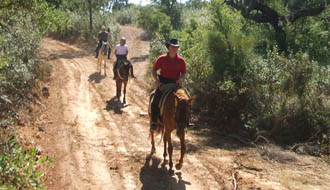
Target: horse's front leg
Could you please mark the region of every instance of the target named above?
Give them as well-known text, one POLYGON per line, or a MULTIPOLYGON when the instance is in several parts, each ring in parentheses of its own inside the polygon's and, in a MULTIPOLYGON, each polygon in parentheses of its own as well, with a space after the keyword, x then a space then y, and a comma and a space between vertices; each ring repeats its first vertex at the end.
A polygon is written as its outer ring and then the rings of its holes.
POLYGON ((155 153, 156 151, 154 139, 154 132, 150 132, 151 140, 151 144, 152 146, 151 150, 151 154, 155 153))
POLYGON ((163 155, 164 159, 164 163, 166 161, 167 151, 167 141, 166 134, 163 138, 164 146, 164 151, 163 155))
POLYGON ((170 169, 168 170, 173 171, 173 164, 172 159, 173 147, 171 139, 171 132, 169 132, 168 134, 167 132, 167 136, 165 132, 165 138, 167 138, 168 143, 168 147, 169 161, 169 165, 170 169))
POLYGON ((106 73, 106 59, 105 57, 104 64, 104 75, 107 76, 106 73))
POLYGON ((120 102, 121 90, 121 81, 118 79, 116 79, 116 96, 120 102))
POLYGON ((123 91, 124 95, 123 100, 123 104, 126 104, 126 91, 127 81, 125 81, 124 84, 124 90, 123 91))
POLYGON ((100 60, 98 58, 97 63, 97 72, 99 72, 99 70, 100 60))
POLYGON ((175 165, 176 169, 179 170, 182 168, 183 163, 183 159, 186 152, 185 137, 185 133, 184 133, 178 138, 180 138, 181 150, 181 154, 180 158, 179 163, 175 165))

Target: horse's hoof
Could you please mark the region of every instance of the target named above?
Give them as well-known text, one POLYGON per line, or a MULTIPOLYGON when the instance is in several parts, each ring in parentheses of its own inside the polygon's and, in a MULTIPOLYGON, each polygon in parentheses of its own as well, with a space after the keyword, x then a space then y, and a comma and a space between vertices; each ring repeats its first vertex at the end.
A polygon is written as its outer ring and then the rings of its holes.
POLYGON ((182 166, 182 164, 176 164, 175 166, 177 170, 181 170, 182 166))
POLYGON ((174 170, 173 169, 169 169, 169 175, 172 176, 174 175, 174 170))

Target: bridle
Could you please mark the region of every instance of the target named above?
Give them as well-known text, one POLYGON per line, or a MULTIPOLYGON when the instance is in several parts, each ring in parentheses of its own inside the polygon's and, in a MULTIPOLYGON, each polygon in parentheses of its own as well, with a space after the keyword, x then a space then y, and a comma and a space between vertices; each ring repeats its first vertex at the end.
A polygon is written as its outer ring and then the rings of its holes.
POLYGON ((128 80, 128 76, 127 79, 123 79, 125 78, 122 76, 121 77, 120 70, 122 67, 128 67, 127 76, 129 75, 129 68, 130 62, 126 59, 122 59, 117 61, 119 62, 117 68, 117 73, 119 78, 124 81, 124 80, 128 80))

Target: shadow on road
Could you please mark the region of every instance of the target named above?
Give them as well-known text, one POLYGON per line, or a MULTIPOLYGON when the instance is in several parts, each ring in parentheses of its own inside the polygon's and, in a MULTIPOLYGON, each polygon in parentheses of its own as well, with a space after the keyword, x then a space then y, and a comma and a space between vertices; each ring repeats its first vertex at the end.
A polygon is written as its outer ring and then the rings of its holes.
POLYGON ((151 155, 147 155, 145 163, 140 172, 140 180, 143 185, 141 189, 142 190, 161 190, 165 189, 178 190, 184 190, 186 189, 186 185, 191 185, 191 183, 183 180, 181 172, 178 172, 174 173, 170 171, 165 167, 166 163, 164 161, 161 165, 161 159, 151 155), (174 178, 176 174, 177 178, 174 178))
POLYGON ((116 114, 122 114, 122 110, 121 109, 128 106, 129 105, 125 105, 119 100, 118 99, 115 95, 113 98, 112 98, 106 102, 107 104, 105 110, 109 111, 113 110, 115 113, 116 114))
POLYGON ((96 72, 94 73, 90 75, 89 74, 89 78, 88 81, 91 82, 100 83, 102 79, 103 79, 107 76, 105 75, 100 75, 100 73, 98 72, 96 72))
POLYGON ((53 51, 48 57, 48 59, 54 61, 52 60, 61 59, 70 59, 81 58, 86 56, 90 56, 86 51, 80 50, 76 50, 73 52, 72 52, 65 50, 56 50, 58 51, 53 51))
POLYGON ((132 63, 143 62, 147 60, 149 56, 148 53, 147 55, 143 55, 136 57, 134 57, 130 58, 130 60, 132 63))

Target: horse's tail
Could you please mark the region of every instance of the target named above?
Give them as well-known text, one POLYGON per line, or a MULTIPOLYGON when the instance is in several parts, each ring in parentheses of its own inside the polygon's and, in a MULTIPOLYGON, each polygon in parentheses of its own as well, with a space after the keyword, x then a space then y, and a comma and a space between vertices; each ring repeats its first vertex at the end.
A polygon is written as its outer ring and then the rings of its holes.
POLYGON ((159 133, 157 134, 161 133, 161 137, 159 143, 159 145, 162 141, 164 136, 165 130, 165 129, 164 125, 160 125, 158 128, 157 132, 159 133))

